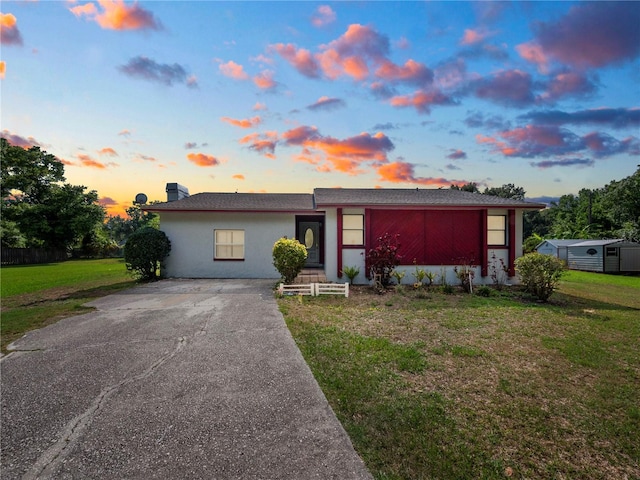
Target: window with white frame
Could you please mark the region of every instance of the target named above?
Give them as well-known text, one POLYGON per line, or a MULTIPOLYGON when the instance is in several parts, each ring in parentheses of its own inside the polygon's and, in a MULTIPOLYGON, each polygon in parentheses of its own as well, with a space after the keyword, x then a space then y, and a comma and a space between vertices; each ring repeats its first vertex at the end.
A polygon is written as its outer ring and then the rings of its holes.
POLYGON ((342 218, 343 222, 342 226, 343 230, 342 234, 343 245, 364 245, 364 215, 360 214, 343 214, 342 218))
POLYGON ((487 243, 490 245, 495 245, 497 246, 506 245, 506 215, 488 215, 487 220, 487 243))
POLYGON ((214 260, 243 260, 244 256, 245 234, 244 230, 215 229, 214 232, 214 260))

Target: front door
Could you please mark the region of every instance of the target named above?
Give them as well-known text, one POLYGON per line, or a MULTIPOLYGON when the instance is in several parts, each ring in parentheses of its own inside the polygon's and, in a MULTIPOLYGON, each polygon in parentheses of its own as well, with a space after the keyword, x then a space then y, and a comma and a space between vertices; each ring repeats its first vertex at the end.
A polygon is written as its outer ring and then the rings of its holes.
POLYGON ((320 249, 320 244, 321 240, 320 235, 320 222, 314 221, 302 221, 299 223, 298 236, 298 240, 307 248, 307 257, 305 266, 310 267, 317 267, 321 266, 320 249))

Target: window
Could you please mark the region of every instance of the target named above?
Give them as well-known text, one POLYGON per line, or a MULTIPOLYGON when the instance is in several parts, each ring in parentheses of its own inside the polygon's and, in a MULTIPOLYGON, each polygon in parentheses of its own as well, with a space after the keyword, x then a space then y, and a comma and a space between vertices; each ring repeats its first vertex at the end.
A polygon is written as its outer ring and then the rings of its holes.
POLYGON ((364 215, 360 214, 343 214, 342 218, 343 222, 343 245, 364 245, 364 215))
POLYGON ((609 257, 617 257, 618 255, 618 249, 615 247, 606 247, 606 256, 609 257))
POLYGON ((487 243, 490 245, 506 245, 506 216, 502 215, 488 215, 487 224, 487 243))
POLYGON ((214 259, 219 260, 244 260, 244 230, 214 230, 214 237, 215 241, 214 248, 214 259))

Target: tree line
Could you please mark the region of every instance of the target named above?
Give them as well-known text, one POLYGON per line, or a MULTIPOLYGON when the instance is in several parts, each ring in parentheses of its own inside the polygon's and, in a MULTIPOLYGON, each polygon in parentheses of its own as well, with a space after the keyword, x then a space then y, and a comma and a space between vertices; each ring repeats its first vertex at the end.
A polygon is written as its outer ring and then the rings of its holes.
MULTIPOLYGON (((64 165, 59 159, 36 146, 26 149, 12 145, 4 138, 0 138, 0 190, 2 198, 0 206, 0 241, 3 248, 38 247, 50 249, 64 249, 87 256, 102 256, 118 252, 129 236, 145 227, 160 228, 157 214, 143 212, 136 204, 126 210, 127 218, 106 215, 106 211, 98 202, 98 193, 83 186, 65 183, 64 165)), ((640 242, 640 167, 634 174, 619 181, 612 181, 601 188, 580 190, 577 195, 565 194, 542 211, 528 211, 524 216, 525 251, 530 251, 545 238, 570 239, 619 238, 640 242)), ((525 200, 525 190, 513 184, 479 190, 478 185, 473 182, 463 186, 450 186, 455 189, 519 200, 525 200)))
POLYGON ((0 138, 0 243, 3 248, 24 248, 31 247, 58 250, 64 249, 69 253, 93 257, 117 254, 129 235, 142 227, 159 225, 157 215, 141 211, 137 204, 127 210, 128 218, 124 219, 118 216, 107 216, 105 208, 98 203, 98 193, 83 186, 66 183, 63 164, 59 159, 36 146, 26 149, 12 145, 4 138, 0 138))
MULTIPOLYGON (((612 181, 601 188, 591 189, 581 189, 577 195, 567 194, 554 201, 545 210, 525 212, 524 217, 524 225, 525 251, 530 251, 544 239, 622 239, 640 243, 640 166, 633 175, 618 181, 612 181)), ((487 188, 481 193, 476 183, 470 183, 460 187, 454 186, 450 188, 520 200, 525 200, 525 190, 512 184, 506 184, 500 187, 487 188)))

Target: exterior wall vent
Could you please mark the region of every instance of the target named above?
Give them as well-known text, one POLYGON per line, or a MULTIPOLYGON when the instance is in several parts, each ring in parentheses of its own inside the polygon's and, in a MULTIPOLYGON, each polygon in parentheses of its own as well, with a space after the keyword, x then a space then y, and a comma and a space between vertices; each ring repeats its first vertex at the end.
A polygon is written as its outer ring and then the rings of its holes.
POLYGON ((189 193, 188 188, 177 183, 166 183, 167 202, 171 202, 183 199, 189 197, 189 193))

